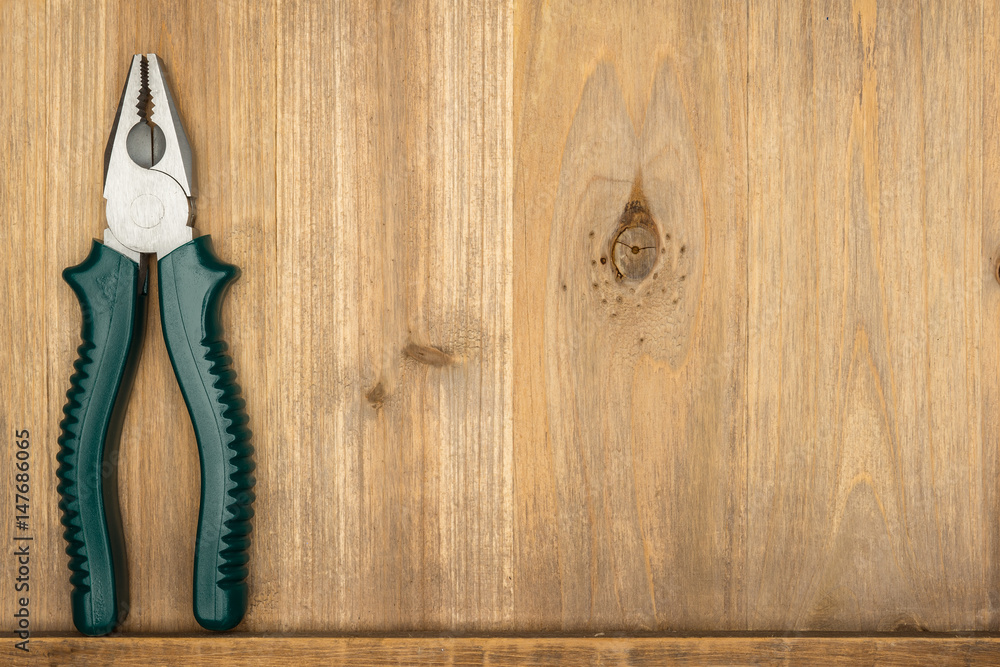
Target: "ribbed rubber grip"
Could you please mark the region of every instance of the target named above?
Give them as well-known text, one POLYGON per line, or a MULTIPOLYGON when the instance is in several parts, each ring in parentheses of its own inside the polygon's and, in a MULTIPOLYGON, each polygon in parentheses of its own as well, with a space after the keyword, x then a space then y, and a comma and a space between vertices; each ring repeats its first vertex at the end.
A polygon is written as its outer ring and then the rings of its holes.
POLYGON ((128 576, 117 488, 118 451, 123 417, 139 357, 145 317, 144 285, 140 290, 138 264, 95 240, 86 261, 63 272, 63 277, 78 297, 82 312, 81 343, 70 382, 61 428, 58 475, 60 500, 73 588, 71 598, 74 622, 80 632, 90 635, 108 634, 128 613, 128 576))
POLYGON ((251 438, 245 406, 223 335, 219 312, 225 293, 240 271, 216 258, 209 236, 202 236, 170 252, 158 262, 160 306, 165 343, 193 423, 200 454, 202 486, 194 575, 194 611, 197 621, 208 630, 227 630, 236 626, 245 614, 248 598, 247 583, 254 480, 251 438))

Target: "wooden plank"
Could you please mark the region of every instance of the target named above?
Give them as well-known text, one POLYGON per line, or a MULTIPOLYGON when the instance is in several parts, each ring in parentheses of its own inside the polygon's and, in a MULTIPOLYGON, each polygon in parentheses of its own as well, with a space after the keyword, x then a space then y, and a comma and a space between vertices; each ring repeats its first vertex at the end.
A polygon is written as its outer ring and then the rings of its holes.
MULTIPOLYGON (((981 296, 980 382, 981 390, 981 467, 983 479, 983 505, 980 520, 989 558, 983 563, 989 591, 995 591, 1000 581, 1000 533, 996 528, 1000 515, 1000 411, 1000 291, 1000 70, 995 66, 1000 60, 1000 0, 988 0, 983 6, 982 107, 982 229, 980 275, 982 281, 981 296)), ((984 618, 983 627, 992 631, 1000 630, 1000 619, 995 608, 984 618)))
MULTIPOLYGON (((8 206, 2 298, 9 315, 0 340, 0 423, 9 442, 15 429, 29 428, 32 442, 32 630, 70 632, 69 587, 55 492, 55 439, 79 330, 79 309, 58 271, 81 260, 104 225, 100 162, 130 54, 155 50, 168 69, 198 163, 198 228, 213 235, 220 255, 244 268, 223 312, 256 436, 259 478, 251 605, 244 629, 255 632, 598 632, 664 630, 998 630, 998 457, 1000 200, 1000 82, 991 64, 1000 54, 1000 2, 648 2, 624 4, 511 1, 393 3, 216 3, 199 0, 0 3, 1 198, 8 206)), ((203 662, 227 652, 264 665, 291 651, 318 661, 700 663, 841 659, 860 662, 997 661, 996 637, 729 637, 488 639, 157 636, 90 640, 74 636, 33 639, 49 661, 155 662, 167 654, 203 662)), ((154 281, 148 333, 119 463, 134 603, 124 633, 193 633, 190 586, 199 479, 194 438, 159 333, 154 281)), ((14 598, 2 596, 0 614, 12 618, 14 598)), ((15 449, 7 445, 0 460, 10 471, 15 449)), ((12 497, 4 491, 0 513, 10 518, 12 497)), ((0 573, 10 582, 15 562, 5 558, 0 573)))
MULTIPOLYGON (((47 13, 48 77, 32 76, 26 63, 12 75, 49 83, 31 100, 51 99, 46 154, 62 156, 39 167, 44 178, 12 183, 19 193, 46 181, 44 227, 18 226, 27 235, 44 232, 45 265, 25 259, 22 269, 44 284, 37 313, 52 313, 24 334, 52 346, 45 370, 26 373, 49 382, 40 445, 53 443, 79 327, 79 308, 53 269, 78 262, 102 227, 101 158, 130 54, 156 50, 166 64, 197 161, 199 228, 214 235, 221 256, 242 266, 243 274, 223 312, 256 437, 259 484, 248 629, 486 629, 502 627, 510 613, 512 525, 510 326, 510 16, 505 3, 429 4, 404 8, 289 3, 274 24, 272 6, 163 1, 148 3, 51 3, 47 13)), ((161 340, 154 296, 144 352, 123 437, 120 473, 133 606, 123 632, 194 631, 190 587, 199 480, 194 438, 161 340)), ((38 630, 69 630, 68 579, 55 501, 38 508, 38 630)), ((54 456, 39 460, 40 494, 54 499, 54 456)), ((31 347, 18 338, 8 354, 31 347)))
MULTIPOLYGON (((65 567, 62 550, 45 548, 39 538, 45 527, 44 517, 56 492, 53 470, 47 465, 55 424, 49 416, 50 403, 46 390, 48 359, 43 341, 51 325, 47 283, 50 277, 38 268, 48 266, 45 254, 45 189, 47 118, 45 30, 45 7, 43 2, 0 3, 0 90, 4 90, 0 111, 0 196, 3 208, 2 232, 4 259, 0 264, 0 299, 5 313, 0 338, 0 432, 2 436, 0 463, 5 486, 0 493, 5 554, 11 554, 22 546, 14 538, 33 537, 28 544, 32 555, 32 569, 41 576, 65 567), (29 478, 15 477, 26 472, 15 469, 18 442, 27 430, 29 478), (16 498, 16 485, 29 484, 28 503, 16 498), (28 504, 24 530, 17 526, 15 517, 26 515, 17 505, 28 504)), ((14 587, 32 582, 17 582, 19 562, 10 556, 0 562, 4 592, 0 599, 0 613, 5 619, 3 630, 14 629, 15 602, 27 592, 14 587)), ((58 614, 50 599, 36 597, 30 612, 36 619, 58 614)))
POLYGON ((980 382, 980 339, 995 347, 996 331, 984 335, 982 291, 997 288, 985 271, 981 229, 982 7, 975 2, 794 2, 751 0, 749 14, 749 144, 750 178, 747 569, 746 586, 747 627, 780 630, 829 629, 863 631, 900 629, 960 630, 992 628, 996 625, 996 522, 995 450, 984 450, 984 413, 995 412, 995 380, 980 382))
MULTIPOLYGON (((59 277, 60 268, 80 262, 105 225, 102 192, 103 154, 132 54, 156 51, 168 70, 176 103, 195 155, 198 216, 194 225, 204 234, 211 234, 220 257, 241 267, 244 275, 231 291, 222 313, 236 367, 248 401, 252 427, 257 431, 258 463, 266 467, 274 447, 271 390, 275 304, 270 296, 278 269, 268 258, 273 252, 275 235, 274 180, 274 40, 270 4, 157 2, 50 2, 47 9, 47 74, 44 95, 50 102, 47 122, 46 221, 45 263, 31 270, 46 279, 45 308, 50 315, 46 331, 35 334, 48 345, 47 388, 49 398, 44 447, 51 454, 39 462, 39 478, 54 481, 57 426, 79 337, 80 310, 75 298, 59 277)), ((131 606, 124 632, 173 632, 198 628, 191 613, 192 566, 199 497, 199 468, 194 434, 161 337, 154 271, 143 353, 124 428, 119 463, 120 493, 130 569, 131 606)), ((37 544, 45 556, 37 573, 39 595, 45 611, 36 618, 35 629, 71 629, 68 574, 54 484, 47 487, 47 501, 39 504, 37 544)), ((264 547, 257 543, 252 552, 257 569, 276 560, 267 556, 280 548, 264 536, 264 547)))
MULTIPOLYGON (((156 50, 166 63, 197 162, 199 229, 214 234, 220 255, 244 268, 223 312, 256 437, 259 478, 249 629, 434 628, 498 628, 509 613, 511 553, 510 300, 510 158, 509 9, 504 3, 427 4, 392 13, 389 6, 288 3, 275 25, 272 6, 167 1, 147 3, 52 3, 48 10, 48 69, 49 133, 47 175, 47 267, 77 263, 102 227, 101 158, 130 54, 156 50)), ((154 296, 145 348, 123 436, 120 473, 133 602, 125 632, 193 631, 190 586, 199 479, 194 437, 161 340, 154 296)), ((45 442, 52 443, 79 328, 79 308, 54 271, 26 262, 26 269, 45 283, 43 312, 55 311, 47 327, 35 326, 30 335, 53 346, 47 371, 32 375, 49 379, 45 442)), ((41 610, 35 630, 70 629, 67 575, 55 502, 42 504, 38 524, 41 610)), ((54 478, 54 456, 39 463, 40 479, 54 478)))
POLYGON ((249 627, 299 631, 488 630, 508 627, 511 608, 512 529, 511 398, 510 54, 511 22, 507 2, 284 3, 277 24, 277 236, 272 261, 279 267, 270 297, 278 311, 270 340, 276 361, 268 389, 277 407, 274 429, 269 435, 267 508, 257 518, 258 531, 275 539, 273 557, 255 571, 260 601, 249 627))
POLYGON ((744 542, 746 307, 745 5, 725 2, 539 3, 517 3, 515 146, 515 455, 517 511, 516 617, 521 628, 576 631, 693 628, 733 629, 743 627, 741 584, 744 542), (627 248, 614 243, 623 226, 633 226, 627 248))
MULTIPOLYGON (((71 665, 108 664, 141 666, 160 663, 165 655, 188 666, 238 662, 242 665, 284 665, 292 658, 297 665, 375 665, 394 664, 417 665, 525 665, 538 666, 576 664, 599 665, 664 665, 800 664, 901 665, 924 664, 947 665, 994 664, 1000 659, 1000 639, 989 637, 853 637, 847 636, 811 637, 526 638, 460 638, 264 637, 232 635, 220 636, 198 636, 85 638, 77 636, 37 637, 31 641, 31 656, 51 664, 71 665)), ((9 642, 4 642, 0 657, 23 660, 23 654, 15 654, 9 642)))

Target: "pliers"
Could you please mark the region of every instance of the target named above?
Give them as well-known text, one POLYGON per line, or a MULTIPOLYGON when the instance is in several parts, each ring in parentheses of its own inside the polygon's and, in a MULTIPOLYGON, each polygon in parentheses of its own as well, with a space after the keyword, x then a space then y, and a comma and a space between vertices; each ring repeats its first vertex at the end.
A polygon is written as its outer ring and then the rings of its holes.
POLYGON ((165 344, 193 424, 199 450, 201 473, 200 511, 195 551, 193 608, 197 621, 208 630, 227 630, 240 623, 247 606, 248 554, 255 481, 247 413, 220 324, 220 308, 225 294, 239 269, 216 258, 210 236, 195 236, 191 223, 194 219, 192 154, 157 56, 134 55, 105 152, 104 193, 107 223, 102 242, 94 240, 88 257, 79 265, 67 268, 62 275, 76 294, 83 312, 81 339, 61 423, 58 486, 73 589, 71 597, 75 626, 86 635, 105 635, 124 619, 128 611, 128 576, 117 486, 118 451, 124 414, 138 362, 144 329, 150 255, 157 254, 160 313, 165 344))

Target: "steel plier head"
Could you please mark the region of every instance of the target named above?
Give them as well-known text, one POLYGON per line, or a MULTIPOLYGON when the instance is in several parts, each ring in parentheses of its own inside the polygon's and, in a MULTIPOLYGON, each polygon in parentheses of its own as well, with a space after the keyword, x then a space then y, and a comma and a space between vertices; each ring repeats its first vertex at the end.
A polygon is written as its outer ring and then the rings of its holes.
POLYGON ((245 406, 223 335, 219 313, 227 288, 239 273, 236 267, 217 259, 209 236, 193 237, 193 186, 192 154, 157 56, 134 55, 106 150, 104 186, 107 223, 103 243, 95 240, 85 261, 62 272, 79 300, 83 312, 81 338, 61 425, 58 476, 71 576, 74 623, 83 634, 107 634, 126 617, 128 606, 128 573, 117 491, 117 456, 124 414, 140 353, 144 329, 147 288, 146 264, 154 253, 157 257, 160 314, 165 344, 195 430, 201 464, 201 502, 194 563, 194 616, 206 629, 227 630, 240 622, 247 607, 248 552, 254 485, 251 438, 245 406))
POLYGON ((161 257, 194 238, 190 224, 194 218, 192 153, 158 58, 153 54, 134 55, 105 153, 104 193, 108 226, 104 234, 105 244, 139 261, 139 254, 155 254, 161 257))

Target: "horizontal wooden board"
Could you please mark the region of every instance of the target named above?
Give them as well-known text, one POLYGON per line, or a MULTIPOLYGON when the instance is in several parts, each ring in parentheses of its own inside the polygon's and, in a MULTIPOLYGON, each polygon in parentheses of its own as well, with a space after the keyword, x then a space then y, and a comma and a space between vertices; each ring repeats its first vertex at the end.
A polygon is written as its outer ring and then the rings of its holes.
MULTIPOLYGON (((186 665, 207 665, 222 662, 265 667, 286 665, 292 659, 296 665, 480 665, 520 665, 541 667, 572 664, 632 666, 661 665, 805 664, 896 665, 931 664, 942 665, 995 664, 1000 658, 1000 640, 996 637, 750 637, 591 638, 462 638, 270 637, 231 635, 222 638, 201 636, 90 638, 58 636, 38 637, 31 642, 32 657, 52 664, 72 665, 107 664, 144 666, 158 663, 165 655, 186 665)), ((8 643, 0 651, 0 657, 8 659, 24 658, 14 653, 8 643)))

